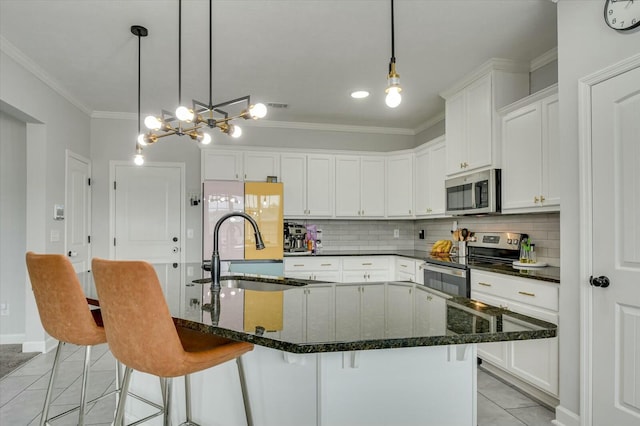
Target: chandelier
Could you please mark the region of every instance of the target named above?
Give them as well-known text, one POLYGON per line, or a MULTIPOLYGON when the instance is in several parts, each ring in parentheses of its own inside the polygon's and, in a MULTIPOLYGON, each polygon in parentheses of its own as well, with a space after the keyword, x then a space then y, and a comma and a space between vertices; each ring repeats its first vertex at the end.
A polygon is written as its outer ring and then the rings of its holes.
POLYGON ((385 93, 387 93, 385 100, 387 106, 391 108, 397 107, 401 102, 401 93, 402 89, 399 83, 399 76, 396 71, 395 67, 396 61, 395 54, 394 31, 394 1, 391 0, 391 56, 389 64, 388 83, 385 93))
POLYGON ((142 150, 144 146, 153 144, 161 138, 173 135, 186 136, 204 145, 211 143, 211 135, 203 130, 217 128, 221 131, 235 138, 240 137, 242 133, 241 127, 231 122, 236 119, 259 119, 265 117, 267 112, 266 106, 261 103, 252 104, 249 95, 218 103, 213 105, 212 80, 212 0, 209 0, 209 99, 208 104, 194 99, 190 107, 182 105, 182 60, 182 0, 179 0, 178 11, 178 30, 179 34, 178 53, 178 108, 172 113, 162 109, 160 116, 147 116, 143 122, 149 131, 138 135, 136 147, 136 163, 143 162, 142 150), (234 114, 228 111, 231 109, 238 112, 234 114))

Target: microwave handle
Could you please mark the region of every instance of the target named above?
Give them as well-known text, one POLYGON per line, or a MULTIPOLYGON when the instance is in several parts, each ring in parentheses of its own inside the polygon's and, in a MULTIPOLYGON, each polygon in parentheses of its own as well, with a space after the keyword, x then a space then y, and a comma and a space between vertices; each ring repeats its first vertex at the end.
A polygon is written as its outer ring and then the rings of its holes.
POLYGON ((476 202, 476 188, 477 182, 473 182, 471 185, 471 205, 474 210, 477 207, 476 202))

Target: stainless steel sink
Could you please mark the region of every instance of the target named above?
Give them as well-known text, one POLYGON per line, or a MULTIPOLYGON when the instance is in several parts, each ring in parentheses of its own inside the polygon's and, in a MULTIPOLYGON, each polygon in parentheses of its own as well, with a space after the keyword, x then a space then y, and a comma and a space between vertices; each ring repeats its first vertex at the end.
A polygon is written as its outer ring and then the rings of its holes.
POLYGON ((261 291, 282 291, 292 289, 297 287, 283 284, 267 282, 247 280, 241 279, 243 280, 234 279, 230 280, 226 280, 222 279, 220 283, 221 288, 236 288, 248 290, 261 291))

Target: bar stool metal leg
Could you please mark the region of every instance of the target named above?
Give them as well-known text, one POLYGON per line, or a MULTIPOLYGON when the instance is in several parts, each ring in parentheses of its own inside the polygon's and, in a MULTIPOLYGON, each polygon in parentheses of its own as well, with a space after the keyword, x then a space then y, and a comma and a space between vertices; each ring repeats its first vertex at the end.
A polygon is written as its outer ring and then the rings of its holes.
POLYGON ((89 374, 90 360, 91 350, 91 346, 87 345, 85 348, 85 355, 83 371, 81 391, 81 399, 80 403, 79 412, 78 425, 80 426, 84 425, 84 421, 86 404, 86 400, 87 386, 89 374))
POLYGON ((126 366, 122 381, 122 385, 120 391, 114 424, 115 425, 123 425, 125 402, 128 391, 132 369, 126 366))
POLYGON ((48 386, 45 399, 40 421, 40 426, 44 426, 47 424, 47 420, 51 399, 52 392, 53 388, 54 380, 58 369, 61 351, 65 343, 61 341, 59 341, 56 352, 48 386))

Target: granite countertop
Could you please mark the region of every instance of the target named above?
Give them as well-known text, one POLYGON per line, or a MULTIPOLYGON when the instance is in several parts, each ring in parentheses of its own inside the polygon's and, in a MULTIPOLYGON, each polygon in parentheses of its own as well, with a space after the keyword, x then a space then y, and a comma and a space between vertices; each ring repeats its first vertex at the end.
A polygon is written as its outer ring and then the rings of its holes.
MULTIPOLYGON (((307 286, 308 281, 273 277, 223 277, 221 291, 213 292, 200 264, 154 264, 166 295, 169 308, 176 324, 193 329, 292 353, 312 353, 423 346, 430 346, 546 338, 555 337, 557 332, 555 325, 465 298, 448 296, 415 284, 404 282, 333 284, 307 286), (359 298, 341 297, 343 291, 355 290, 360 286, 373 295, 379 307, 376 314, 361 320, 359 298), (225 287, 225 282, 231 279, 257 280, 264 283, 283 284, 289 287, 283 291, 260 291, 225 287), (413 298, 423 298, 421 317, 407 319, 407 309, 387 309, 388 304, 407 303, 405 290, 413 298), (366 323, 371 334, 362 338, 359 328, 366 323), (393 294, 405 294, 396 301, 391 299, 393 294), (506 320, 510 326, 502 328, 506 320), (428 309, 435 309, 432 316, 428 309), (370 327, 377 322, 379 327, 370 327)), ((98 303, 92 281, 87 297, 98 303)))
POLYGON ((393 249, 387 250, 382 250, 378 249, 372 250, 329 250, 321 249, 319 253, 312 253, 304 252, 304 254, 296 253, 284 253, 284 257, 298 257, 303 256, 307 257, 338 256, 386 256, 393 255, 413 258, 419 260, 425 260, 428 256, 428 251, 412 250, 397 250, 393 249))

